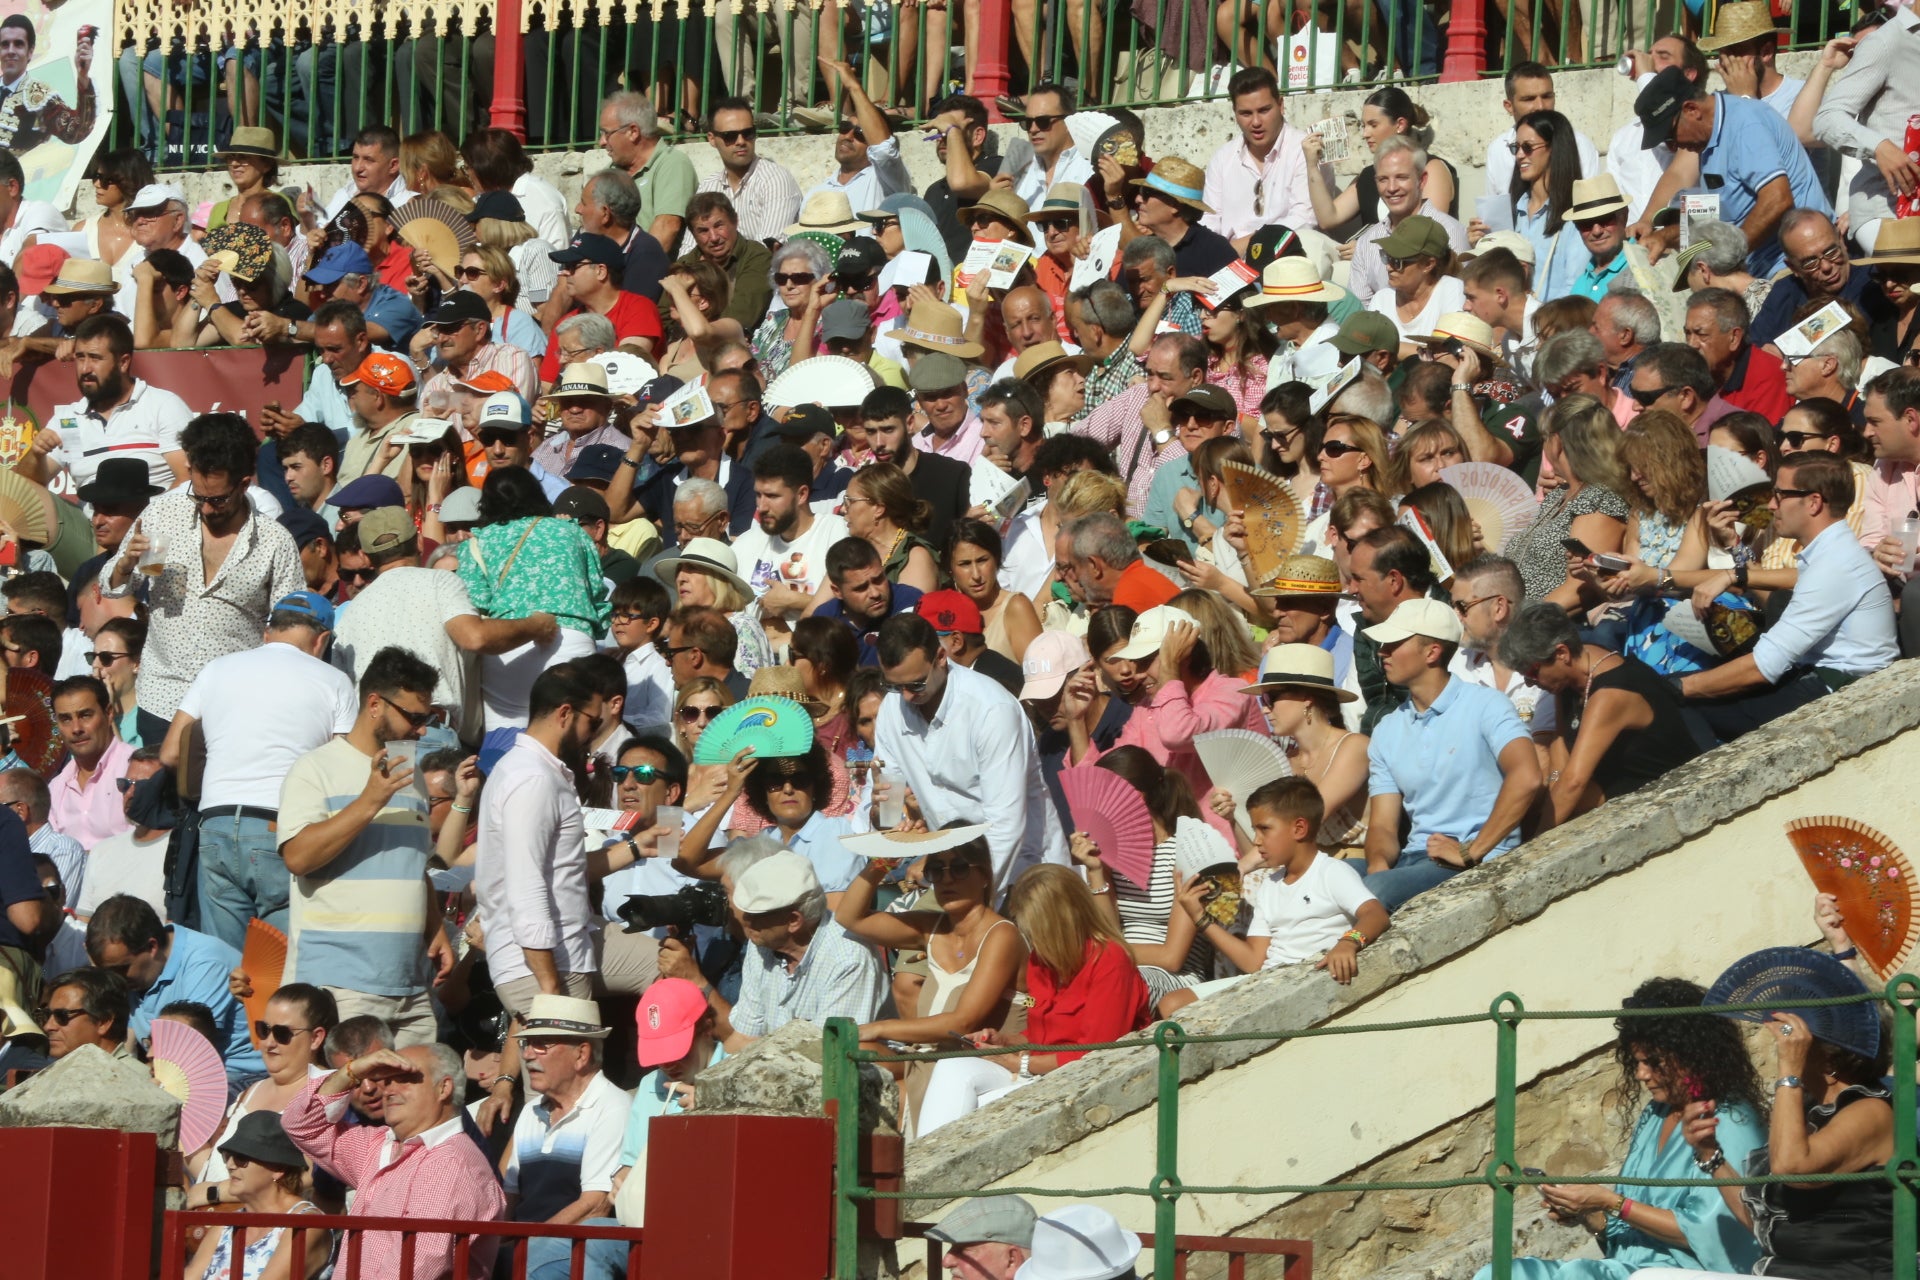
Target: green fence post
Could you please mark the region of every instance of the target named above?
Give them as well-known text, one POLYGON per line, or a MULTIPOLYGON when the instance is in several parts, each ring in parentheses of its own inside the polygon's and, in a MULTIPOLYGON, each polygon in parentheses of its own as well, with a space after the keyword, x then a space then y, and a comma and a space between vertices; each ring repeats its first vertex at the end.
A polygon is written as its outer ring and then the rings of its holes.
POLYGON ((1181 1072, 1179 1054, 1185 1039, 1184 1030, 1176 1023, 1162 1023, 1154 1032, 1158 1055, 1156 1111, 1156 1170, 1152 1192, 1155 1203, 1154 1274, 1157 1280, 1168 1280, 1176 1274, 1176 1245, 1177 1203, 1181 1185, 1178 1168, 1179 1122, 1178 1107, 1181 1072))
POLYGON ((1486 1177, 1493 1191, 1492 1280, 1509 1280, 1512 1272, 1514 1193, 1510 1178, 1518 1172, 1515 1151, 1517 1071, 1517 1036, 1524 1007, 1519 997, 1509 992, 1494 999, 1489 1011, 1496 1028, 1497 1045, 1494 1152, 1486 1177))
POLYGON ((1915 1199, 1920 1190, 1915 1178, 1920 1177, 1920 1152, 1916 1152, 1915 1072, 1906 1065, 1916 1061, 1916 1022, 1914 1001, 1920 998, 1920 980, 1909 974, 1897 975, 1886 988, 1893 1035, 1892 1061, 1894 1125, 1894 1156, 1886 1168, 1893 1185, 1893 1263, 1895 1280, 1915 1280, 1917 1254, 1920 1250, 1920 1212, 1915 1199))
POLYGON ((823 1102, 832 1115, 835 1133, 834 1222, 835 1277, 839 1280, 855 1280, 858 1273, 858 1204, 852 1194, 859 1180, 859 1066, 850 1056, 858 1045, 857 1025, 848 1018, 829 1018, 823 1030, 822 1060, 823 1074, 823 1102))

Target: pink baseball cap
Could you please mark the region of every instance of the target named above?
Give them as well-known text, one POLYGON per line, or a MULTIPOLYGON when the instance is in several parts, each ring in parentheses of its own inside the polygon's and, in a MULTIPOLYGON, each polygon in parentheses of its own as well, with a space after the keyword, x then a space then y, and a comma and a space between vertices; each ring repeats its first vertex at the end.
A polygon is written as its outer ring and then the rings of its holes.
POLYGON ((1046 699, 1059 692, 1070 676, 1091 659, 1083 638, 1058 630, 1046 630, 1030 643, 1022 664, 1024 683, 1019 695, 1022 701, 1046 699))
POLYGON ((696 985, 684 979, 663 978, 650 985, 643 994, 636 1012, 638 1065, 650 1069, 677 1061, 691 1050, 697 1025, 708 1010, 707 1000, 696 985))

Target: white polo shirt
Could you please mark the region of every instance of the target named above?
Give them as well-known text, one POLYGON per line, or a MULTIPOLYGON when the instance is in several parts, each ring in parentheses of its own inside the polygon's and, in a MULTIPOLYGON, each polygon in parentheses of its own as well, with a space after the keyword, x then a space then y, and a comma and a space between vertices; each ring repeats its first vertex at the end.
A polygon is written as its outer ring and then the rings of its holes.
POLYGON ((56 407, 47 425, 58 433, 59 442, 48 457, 66 472, 66 478, 48 486, 58 493, 71 493, 92 482, 101 462, 110 456, 137 458, 148 466, 150 484, 168 490, 177 483, 164 455, 181 450, 180 434, 194 413, 178 395, 134 378, 130 397, 104 416, 94 412, 85 399, 56 407))

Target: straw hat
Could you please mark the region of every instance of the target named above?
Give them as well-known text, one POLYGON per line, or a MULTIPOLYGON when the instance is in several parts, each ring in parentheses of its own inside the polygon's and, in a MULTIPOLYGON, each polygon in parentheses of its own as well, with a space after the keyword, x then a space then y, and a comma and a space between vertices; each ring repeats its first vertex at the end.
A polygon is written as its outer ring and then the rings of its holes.
POLYGON ((1252 594, 1263 597, 1335 597, 1341 593, 1342 587, 1337 567, 1331 559, 1310 555, 1294 554, 1287 557, 1274 577, 1253 590, 1252 594))
POLYGON ((1082 206, 1082 195, 1085 190, 1083 183, 1056 183, 1048 191, 1042 204, 1028 214, 1026 220, 1031 222, 1044 218, 1055 218, 1063 216, 1079 217, 1082 206))
POLYGON ((655 562, 652 573, 677 596, 676 580, 679 569, 691 568, 728 581, 746 600, 752 600, 757 593, 738 573, 738 562, 734 550, 726 543, 710 538, 694 538, 684 547, 679 555, 663 558, 655 562))
POLYGON ((520 1030, 515 1033, 517 1038, 567 1038, 604 1039, 611 1030, 602 1021, 598 1004, 594 1000, 558 994, 543 994, 534 995, 520 1030))
POLYGON ((1255 695, 1280 688, 1300 688, 1333 694, 1342 703, 1358 700, 1356 693, 1339 687, 1334 677, 1334 664, 1332 654, 1316 644, 1281 644, 1267 651, 1262 660, 1257 680, 1239 690, 1244 694, 1255 695))
POLYGON ((750 680, 748 697, 765 696, 782 697, 798 703, 816 717, 826 714, 828 708, 826 704, 806 693, 803 675, 793 666, 778 665, 758 668, 750 680))
POLYGON ((611 398, 606 372, 602 365, 589 360, 564 366, 558 381, 548 393, 548 399, 569 398, 592 398, 607 399, 611 398))
POLYGON ((1317 268, 1310 259, 1302 257, 1287 257, 1270 261, 1262 273, 1260 292, 1243 300, 1242 307, 1248 309, 1286 302, 1334 302, 1347 296, 1347 291, 1340 286, 1323 281, 1317 268))
POLYGON ((217 158, 224 160, 230 156, 275 160, 279 159, 279 150, 272 130, 264 127, 234 127, 229 144, 217 153, 217 158))
POLYGON ((1083 376, 1088 373, 1096 362, 1094 356, 1084 353, 1068 354, 1060 341, 1049 341, 1032 345, 1014 361, 1013 375, 1015 379, 1038 386, 1060 366, 1069 365, 1077 369, 1083 376))
POLYGON ((1570 204, 1564 220, 1574 222, 1588 221, 1630 209, 1629 202, 1621 195, 1614 177, 1608 173, 1593 178, 1576 180, 1573 184, 1570 204))
POLYGON ((924 298, 915 302, 908 313, 905 324, 890 331, 885 335, 903 344, 929 351, 941 352, 965 359, 982 356, 984 349, 981 344, 965 339, 964 322, 955 308, 941 301, 924 298))
POLYGON ((112 277, 111 268, 104 261, 68 257, 61 265, 55 278, 40 291, 45 296, 87 296, 116 293, 119 287, 112 277))
POLYGON ((1028 203, 1010 191, 994 187, 974 204, 958 209, 958 215, 962 225, 967 225, 977 213, 985 212, 1005 220, 1015 227, 1024 226, 1031 213, 1028 203))
POLYGON ((1722 4, 1718 9, 1711 34, 1697 40, 1696 45, 1701 51, 1711 53, 1765 36, 1774 36, 1776 32, 1769 0, 1740 0, 1734 3, 1722 4))
POLYGON ((1475 351, 1482 359, 1499 364, 1504 363, 1504 358, 1494 347, 1494 333, 1489 325, 1469 312, 1444 313, 1435 324, 1431 335, 1408 335, 1406 341, 1423 346, 1436 346, 1455 339, 1475 351))
POLYGON ((826 233, 845 237, 863 229, 863 224, 855 217, 848 197, 844 191, 816 191, 805 200, 799 220, 785 229, 784 235, 791 236, 805 232, 826 233))
POLYGON ((1172 202, 1205 213, 1213 213, 1213 209, 1203 202, 1205 175, 1203 170, 1178 156, 1166 156, 1157 160, 1152 171, 1140 179, 1132 180, 1128 185, 1159 196, 1172 202))
POLYGON ((1882 219, 1871 255, 1853 259, 1854 265, 1891 263, 1904 264, 1920 264, 1920 218, 1882 219))

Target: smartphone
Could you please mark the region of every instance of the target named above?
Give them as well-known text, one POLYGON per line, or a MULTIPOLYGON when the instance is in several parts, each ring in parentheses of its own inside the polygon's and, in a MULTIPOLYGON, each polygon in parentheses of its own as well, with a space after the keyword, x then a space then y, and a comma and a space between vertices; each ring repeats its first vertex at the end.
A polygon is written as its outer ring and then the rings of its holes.
POLYGON ((1608 572, 1623 572, 1631 568, 1631 561, 1622 556, 1606 553, 1594 553, 1592 561, 1596 568, 1608 572))
POLYGON ((1564 548, 1569 552, 1583 558, 1590 558, 1595 554, 1582 541, 1576 538, 1568 537, 1561 540, 1564 548))

